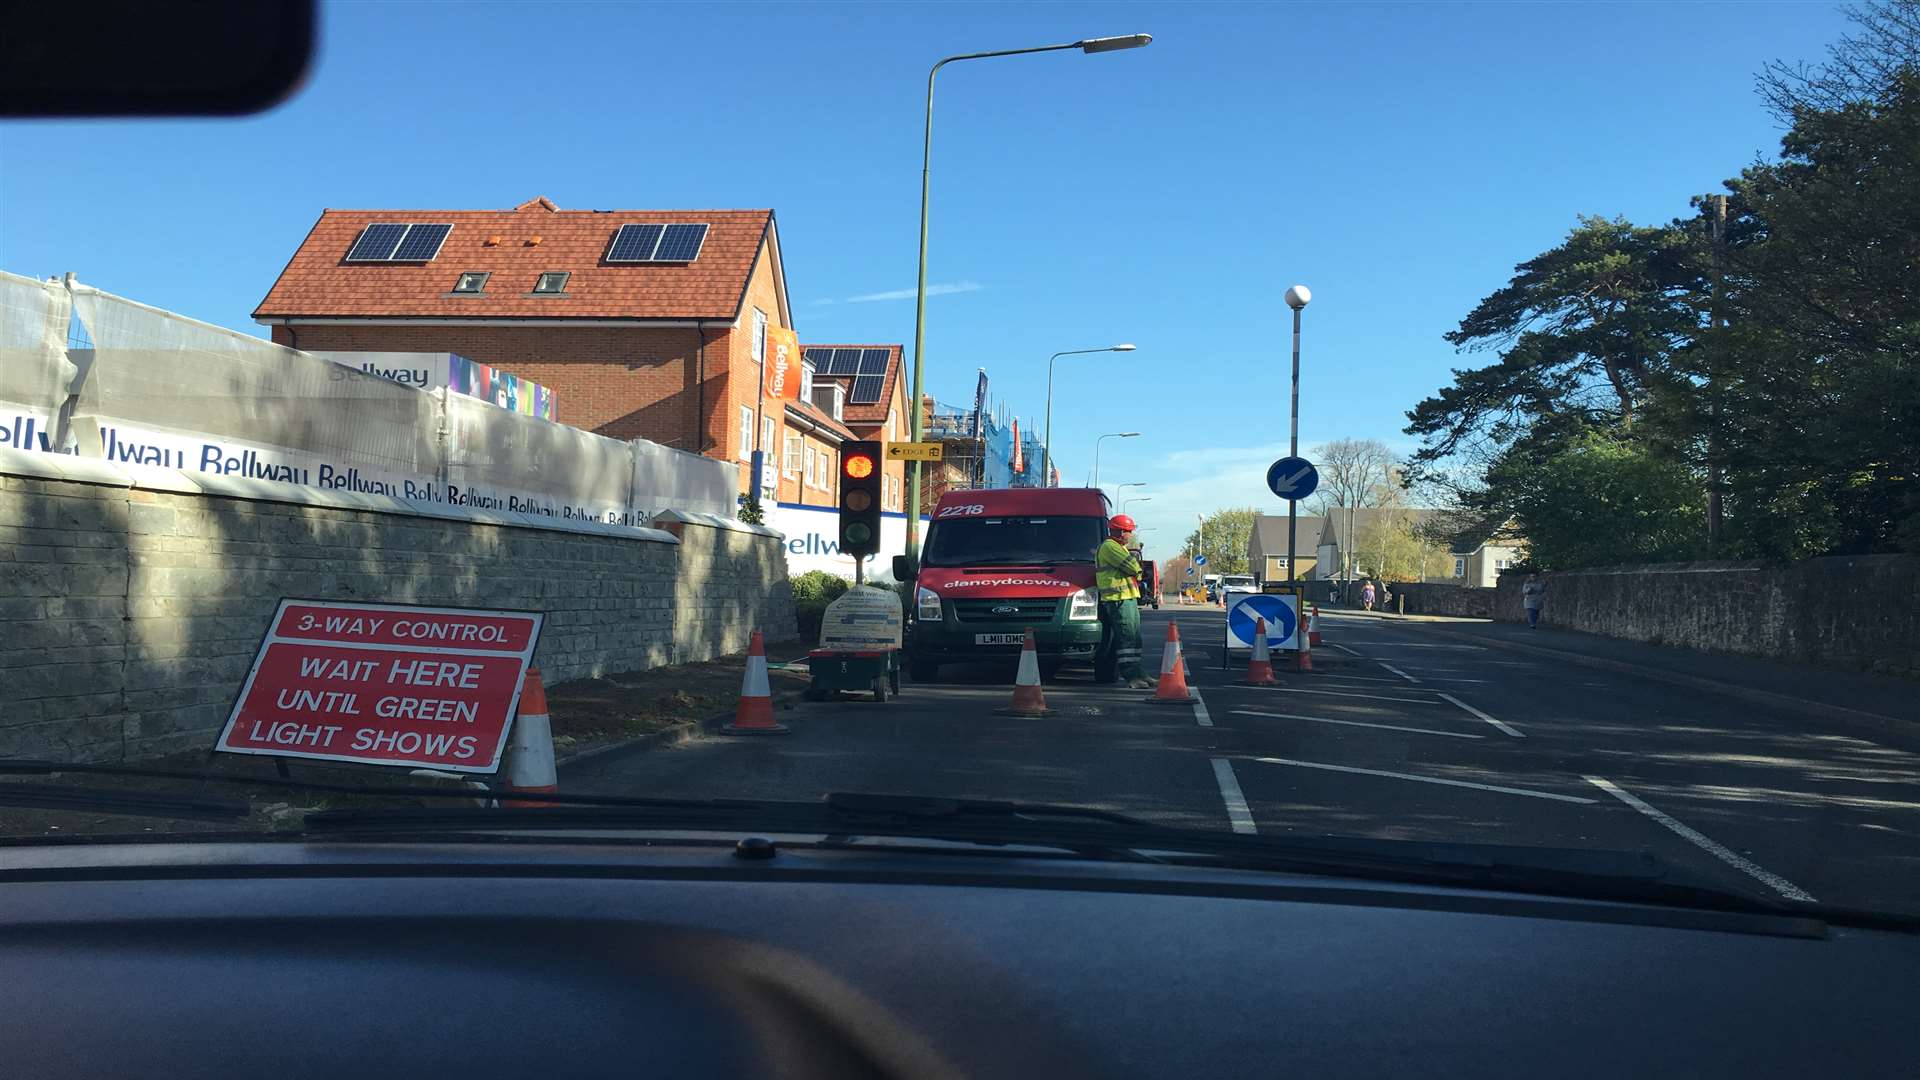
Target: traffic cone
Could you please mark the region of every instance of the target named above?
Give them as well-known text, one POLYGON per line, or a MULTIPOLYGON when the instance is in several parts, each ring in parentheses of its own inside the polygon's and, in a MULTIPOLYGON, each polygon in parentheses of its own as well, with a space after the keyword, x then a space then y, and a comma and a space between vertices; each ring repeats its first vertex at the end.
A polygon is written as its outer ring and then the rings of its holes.
POLYGON ((1295 653, 1295 662, 1294 671, 1304 673, 1310 673, 1314 670, 1311 658, 1312 636, 1311 629, 1303 633, 1299 632, 1295 635, 1299 638, 1299 646, 1295 653))
POLYGON ((1323 644, 1319 624, 1319 613, 1317 603, 1311 605, 1310 614, 1308 639, 1310 646, 1317 646, 1323 644))
MULTIPOLYGON (((504 788, 507 793, 557 794, 557 776, 549 712, 539 668, 530 666, 525 675, 515 720, 503 765, 506 776, 504 788)), ((546 801, 515 799, 509 796, 500 801, 504 807, 550 807, 558 804, 546 801)))
POLYGON ((1272 685, 1277 682, 1272 667, 1265 621, 1261 618, 1256 618, 1255 636, 1245 684, 1259 686, 1272 685))
POLYGON ((1191 703, 1196 700, 1188 687, 1177 623, 1169 622, 1161 669, 1153 700, 1157 703, 1191 703))
POLYGON ((1046 705, 1039 675, 1036 640, 1033 629, 1029 627, 1025 632, 1011 705, 993 710, 998 714, 1030 718, 1046 717, 1051 712, 1046 705))
POLYGON ((766 735, 791 733, 789 727, 775 722, 768 678, 763 635, 759 629, 752 632, 740 699, 737 705, 735 721, 721 729, 725 735, 766 735))

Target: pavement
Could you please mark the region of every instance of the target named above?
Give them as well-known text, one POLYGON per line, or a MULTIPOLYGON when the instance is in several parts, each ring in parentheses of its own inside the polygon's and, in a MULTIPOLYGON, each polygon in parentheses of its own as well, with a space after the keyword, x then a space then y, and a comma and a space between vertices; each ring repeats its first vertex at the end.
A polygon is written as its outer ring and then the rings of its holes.
MULTIPOLYGON (((993 714, 1010 696, 1011 664, 960 665, 882 705, 861 700, 800 704, 780 716, 795 732, 782 738, 736 739, 706 735, 643 753, 602 757, 561 768, 562 790, 647 796, 815 799, 830 791, 868 791, 1057 802, 1117 810, 1174 825, 1279 835, 1340 835, 1649 851, 1706 883, 1762 896, 1808 897, 1840 906, 1920 914, 1920 729, 1897 722, 1915 711, 1853 690, 1839 698, 1875 709, 1875 721, 1820 713, 1647 676, 1653 662, 1735 680, 1745 668, 1642 644, 1589 656, 1621 666, 1597 667, 1524 649, 1576 652, 1587 636, 1470 622, 1325 614, 1315 674, 1281 673, 1278 688, 1243 687, 1244 653, 1222 666, 1220 609, 1172 605, 1142 614, 1149 655, 1158 657, 1168 622, 1178 622, 1200 704, 1159 705, 1145 692, 1092 685, 1087 673, 1068 669, 1044 689, 1055 715, 1037 721, 993 714)), ((1830 672, 1776 689, 1812 696, 1820 685, 1866 678, 1830 672)))

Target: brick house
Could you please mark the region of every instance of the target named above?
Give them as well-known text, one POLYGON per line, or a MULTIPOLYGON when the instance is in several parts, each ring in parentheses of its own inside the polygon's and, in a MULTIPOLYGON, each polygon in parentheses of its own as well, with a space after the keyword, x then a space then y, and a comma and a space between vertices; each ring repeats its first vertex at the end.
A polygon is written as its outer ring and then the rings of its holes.
MULTIPOLYGON (((835 415, 858 438, 888 443, 907 440, 911 437, 902 367, 903 345, 804 345, 805 392, 817 409, 835 415)), ((886 513, 905 513, 907 463, 883 461, 882 510, 886 513)))
POLYGON ((740 492, 750 490, 750 454, 757 442, 766 451, 765 499, 783 486, 779 458, 791 430, 819 455, 829 455, 851 432, 806 400, 785 403, 762 394, 769 328, 792 330, 792 321, 775 216, 771 210, 620 211, 562 210, 542 196, 505 211, 324 210, 253 315, 279 343, 307 351, 455 353, 549 388, 557 395, 558 421, 616 439, 641 438, 740 464, 740 492))

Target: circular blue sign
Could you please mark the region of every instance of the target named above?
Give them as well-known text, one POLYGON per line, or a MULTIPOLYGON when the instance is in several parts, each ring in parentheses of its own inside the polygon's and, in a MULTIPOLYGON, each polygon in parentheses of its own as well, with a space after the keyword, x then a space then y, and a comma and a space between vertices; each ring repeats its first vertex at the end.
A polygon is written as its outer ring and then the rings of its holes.
POLYGON ((1237 601, 1228 616, 1229 629, 1235 641, 1253 642, 1255 635, 1255 619, 1265 619, 1269 647, 1278 647, 1294 636, 1296 620, 1294 613, 1281 596, 1265 594, 1254 594, 1237 601))
POLYGON ((1316 468, 1303 457, 1289 456, 1276 461, 1267 469, 1266 480, 1271 491, 1281 499, 1292 501, 1304 500, 1317 489, 1318 477, 1316 468))

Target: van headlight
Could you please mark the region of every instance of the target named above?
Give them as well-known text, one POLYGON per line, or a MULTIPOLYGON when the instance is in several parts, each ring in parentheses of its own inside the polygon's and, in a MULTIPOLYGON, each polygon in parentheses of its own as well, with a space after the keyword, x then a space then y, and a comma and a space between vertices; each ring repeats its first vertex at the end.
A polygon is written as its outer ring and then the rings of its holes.
POLYGON ((1078 621, 1098 620, 1098 603, 1096 594, 1090 589, 1083 589, 1073 595, 1070 602, 1068 619, 1078 621))
POLYGON ((917 617, 919 621, 941 622, 943 618, 942 606, 940 596, 931 590, 924 587, 918 587, 916 594, 917 617))

